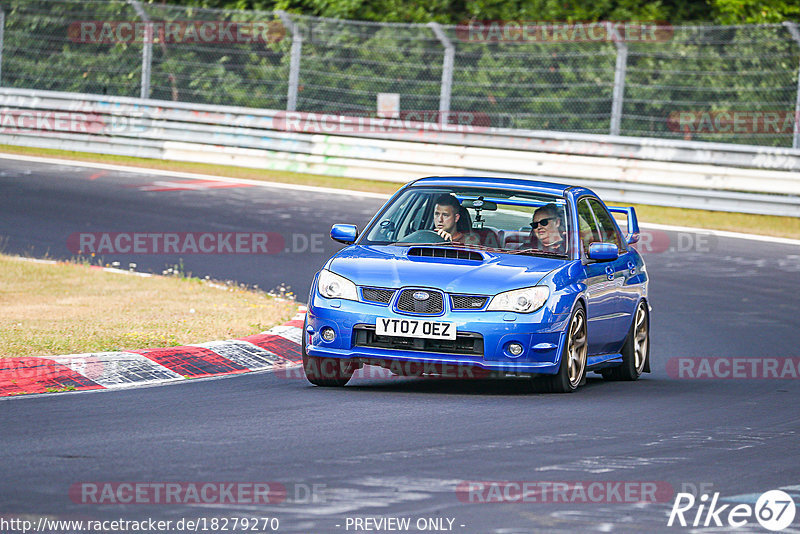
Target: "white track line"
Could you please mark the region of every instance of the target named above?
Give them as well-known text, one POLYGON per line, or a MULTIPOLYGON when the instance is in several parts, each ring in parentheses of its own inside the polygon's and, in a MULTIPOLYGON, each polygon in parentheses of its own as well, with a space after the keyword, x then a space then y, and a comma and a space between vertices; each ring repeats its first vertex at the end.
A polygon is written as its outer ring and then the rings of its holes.
MULTIPOLYGON (((289 184, 218 176, 214 175, 182 172, 133 166, 118 165, 51 158, 0 153, 0 159, 6 159, 48 164, 59 164, 63 165, 111 170, 119 172, 140 173, 183 178, 203 180, 213 179, 223 182, 271 188, 342 195, 356 197, 381 199, 386 200, 390 196, 377 193, 353 191, 314 186, 289 184)), ((672 231, 679 231, 697 233, 704 233, 722 237, 751 240, 800 246, 800 240, 752 234, 689 227, 665 225, 650 223, 641 223, 640 227, 672 231)))
POLYGON ((678 226, 649 223, 644 223, 639 225, 644 228, 649 228, 667 231, 701 233, 722 237, 752 240, 800 246, 800 240, 793 239, 759 235, 734 232, 717 230, 678 226))
MULTIPOLYGON (((134 166, 128 166, 40 157, 0 153, 0 159, 6 159, 31 162, 35 163, 54 164, 110 170, 121 172, 135 173, 203 180, 214 180, 222 182, 282 189, 371 198, 388 199, 389 195, 376 193, 344 190, 323 187, 302 185, 227 177, 223 177, 215 175, 183 172, 134 166)), ((403 184, 398 183, 398 188, 403 184)))

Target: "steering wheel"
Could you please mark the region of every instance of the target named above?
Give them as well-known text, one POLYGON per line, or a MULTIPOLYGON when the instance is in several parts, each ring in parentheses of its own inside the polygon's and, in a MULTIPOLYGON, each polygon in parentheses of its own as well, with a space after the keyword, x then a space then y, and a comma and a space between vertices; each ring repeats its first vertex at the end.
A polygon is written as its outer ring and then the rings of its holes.
POLYGON ((406 236, 398 242, 411 243, 434 243, 445 242, 446 240, 433 230, 418 230, 406 236))

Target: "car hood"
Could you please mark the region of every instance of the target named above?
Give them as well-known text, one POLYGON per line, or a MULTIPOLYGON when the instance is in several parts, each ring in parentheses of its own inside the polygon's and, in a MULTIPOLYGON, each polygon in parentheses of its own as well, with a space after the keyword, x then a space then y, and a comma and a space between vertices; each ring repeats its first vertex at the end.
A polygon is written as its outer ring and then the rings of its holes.
POLYGON ((437 288, 454 293, 493 295, 502 291, 534 285, 549 272, 565 264, 565 260, 545 257, 503 254, 476 250, 482 260, 473 260, 414 256, 408 254, 412 248, 443 249, 448 247, 425 247, 378 245, 354 245, 344 249, 330 260, 326 268, 349 279, 358 285, 396 288, 412 286, 437 288))

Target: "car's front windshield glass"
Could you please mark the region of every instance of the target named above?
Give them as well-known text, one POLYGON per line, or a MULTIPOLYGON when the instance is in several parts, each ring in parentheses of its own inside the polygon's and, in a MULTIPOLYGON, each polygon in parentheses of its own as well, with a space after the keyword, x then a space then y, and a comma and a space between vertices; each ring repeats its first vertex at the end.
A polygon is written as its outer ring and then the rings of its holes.
POLYGON ((568 249, 568 221, 565 198, 551 195, 484 188, 411 187, 393 201, 366 231, 362 244, 406 245, 419 244, 450 244, 460 246, 490 249, 520 254, 548 254, 565 257, 568 249))

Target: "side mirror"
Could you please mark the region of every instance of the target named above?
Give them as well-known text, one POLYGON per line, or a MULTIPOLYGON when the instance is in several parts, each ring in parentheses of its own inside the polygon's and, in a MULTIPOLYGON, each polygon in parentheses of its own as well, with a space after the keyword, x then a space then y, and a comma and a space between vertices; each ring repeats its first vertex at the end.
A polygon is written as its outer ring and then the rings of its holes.
POLYGON ((634 244, 638 242, 640 237, 640 233, 637 216, 634 207, 613 207, 607 206, 610 212, 625 214, 627 218, 627 231, 625 237, 627 244, 634 244))
POLYGON ((331 229, 330 235, 333 240, 346 244, 352 244, 356 239, 358 235, 358 231, 357 226, 348 224, 334 224, 331 229))
POLYGON ((590 243, 588 255, 589 259, 603 262, 615 260, 619 257, 619 253, 617 245, 612 243, 590 243))

